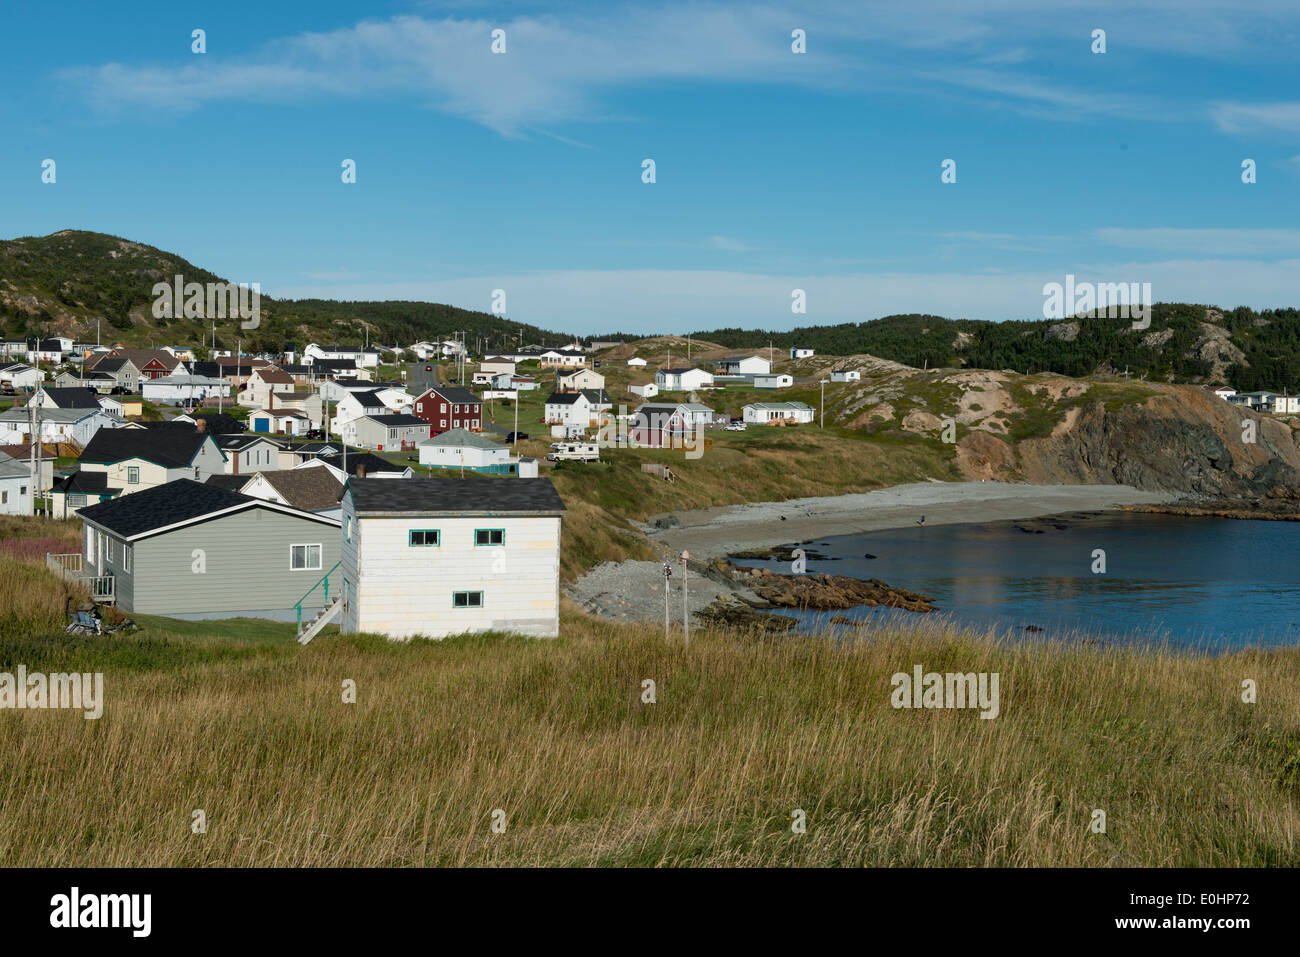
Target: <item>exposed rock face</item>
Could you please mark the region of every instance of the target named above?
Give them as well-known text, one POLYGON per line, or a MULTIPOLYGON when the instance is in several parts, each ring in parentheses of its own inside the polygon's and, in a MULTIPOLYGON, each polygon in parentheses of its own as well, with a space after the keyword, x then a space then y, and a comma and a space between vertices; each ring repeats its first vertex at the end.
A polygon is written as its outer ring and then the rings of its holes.
POLYGON ((1223 381, 1228 367, 1234 364, 1249 365, 1243 351, 1232 343, 1227 330, 1207 322, 1199 323, 1201 336, 1185 356, 1210 362, 1212 367, 1209 376, 1211 381, 1223 381))
POLYGON ((1075 341, 1081 328, 1078 322, 1070 321, 1053 324, 1046 329, 1044 335, 1047 340, 1075 341))
POLYGON ((1011 475, 1016 470, 1016 455, 1011 446, 1003 440, 985 431, 975 430, 961 437, 956 446, 956 462, 963 475, 972 479, 986 479, 991 480, 1011 475))
POLYGON ((1020 472, 1030 482, 1127 484, 1144 489, 1181 492, 1195 497, 1300 499, 1300 450, 1288 425, 1243 411, 1197 388, 1173 387, 1142 405, 1131 405, 1108 411, 1100 402, 1084 407, 1070 429, 1050 437, 1023 441, 1015 449, 1020 472), (1255 442, 1247 442, 1246 420, 1254 422, 1255 442))

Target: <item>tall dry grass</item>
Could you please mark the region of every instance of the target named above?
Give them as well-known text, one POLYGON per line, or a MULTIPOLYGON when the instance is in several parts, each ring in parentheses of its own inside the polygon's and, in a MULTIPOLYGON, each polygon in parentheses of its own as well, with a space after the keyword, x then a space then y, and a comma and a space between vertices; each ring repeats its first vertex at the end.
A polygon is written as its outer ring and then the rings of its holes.
POLYGON ((0 668, 104 670, 107 702, 99 722, 68 712, 0 713, 0 865, 885 865, 930 866, 1293 865, 1299 862, 1300 729, 1295 706, 1300 653, 1251 651, 1215 658, 994 641, 929 619, 843 641, 703 632, 667 643, 656 628, 602 623, 567 609, 558 641, 483 637, 403 644, 326 635, 299 649, 281 626, 238 623, 240 641, 220 638, 222 623, 176 626, 154 621, 130 640, 48 639, 0 642, 0 668), (997 671, 1001 676, 1001 716, 981 721, 976 711, 893 710, 889 677, 916 664, 934 671, 997 671), (1258 682, 1258 704, 1239 700, 1244 678, 1258 682), (1094 808, 1108 815, 1105 835, 1088 830, 1094 808), (791 833, 794 809, 807 811, 807 834, 791 833), (191 832, 193 810, 207 811, 208 833, 191 832), (657 684, 657 704, 641 703, 646 678, 657 684), (356 682, 356 704, 340 700, 345 678, 356 682), (498 807, 508 816, 505 834, 489 827, 498 807))

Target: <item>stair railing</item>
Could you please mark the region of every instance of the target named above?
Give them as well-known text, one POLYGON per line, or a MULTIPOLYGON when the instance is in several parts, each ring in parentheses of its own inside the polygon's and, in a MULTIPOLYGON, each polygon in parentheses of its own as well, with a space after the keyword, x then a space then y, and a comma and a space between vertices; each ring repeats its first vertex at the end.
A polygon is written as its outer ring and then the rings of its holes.
POLYGON ((341 564, 341 560, 333 565, 298 601, 295 606, 297 615, 297 633, 301 634, 303 630, 302 625, 302 611, 304 603, 310 598, 317 588, 323 588, 323 597, 322 606, 328 605, 330 588, 329 578, 341 564))

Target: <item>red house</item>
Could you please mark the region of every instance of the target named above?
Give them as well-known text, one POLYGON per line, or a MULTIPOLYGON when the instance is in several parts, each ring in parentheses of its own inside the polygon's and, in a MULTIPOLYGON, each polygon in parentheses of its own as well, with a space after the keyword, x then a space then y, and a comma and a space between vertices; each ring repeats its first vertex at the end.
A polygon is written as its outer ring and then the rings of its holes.
POLYGON ((482 400, 468 390, 459 387, 437 386, 426 391, 417 398, 414 405, 414 414, 430 423, 431 437, 455 428, 478 432, 482 427, 482 400))

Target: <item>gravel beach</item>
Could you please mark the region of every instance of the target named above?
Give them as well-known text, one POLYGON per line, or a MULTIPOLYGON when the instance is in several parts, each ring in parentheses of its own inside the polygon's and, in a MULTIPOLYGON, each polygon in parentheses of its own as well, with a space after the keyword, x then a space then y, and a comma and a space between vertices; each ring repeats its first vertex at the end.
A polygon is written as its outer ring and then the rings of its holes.
POLYGON ((655 527, 656 520, 665 516, 653 516, 645 529, 649 537, 664 548, 664 553, 675 555, 687 548, 693 557, 704 560, 738 551, 855 533, 906 527, 916 523, 923 514, 927 525, 956 524, 1027 519, 1074 511, 1099 511, 1122 505, 1167 503, 1180 497, 1172 493, 1151 492, 1124 485, 1039 485, 990 482, 924 482, 841 496, 817 497, 670 513, 677 523, 671 527, 655 527))
MULTIPOLYGON (((947 483, 926 482, 843 496, 817 497, 670 513, 671 528, 655 524, 668 516, 654 516, 643 528, 664 557, 675 556, 687 548, 693 561, 706 561, 742 550, 809 541, 833 536, 911 526, 924 514, 926 526, 1028 519, 1069 512, 1103 510, 1122 505, 1167 503, 1177 495, 1145 491, 1123 485, 1040 485, 986 482, 947 483)), ((620 621, 662 621, 664 613, 662 564, 651 560, 601 564, 565 591, 570 599, 594 614, 620 621)), ((755 599, 724 584, 692 573, 688 590, 692 615, 724 595, 755 599)), ((675 623, 681 621, 681 562, 674 557, 670 615, 675 623)))

